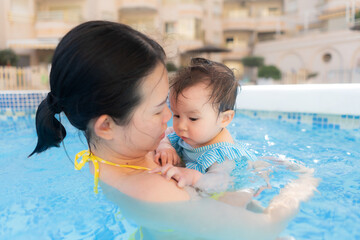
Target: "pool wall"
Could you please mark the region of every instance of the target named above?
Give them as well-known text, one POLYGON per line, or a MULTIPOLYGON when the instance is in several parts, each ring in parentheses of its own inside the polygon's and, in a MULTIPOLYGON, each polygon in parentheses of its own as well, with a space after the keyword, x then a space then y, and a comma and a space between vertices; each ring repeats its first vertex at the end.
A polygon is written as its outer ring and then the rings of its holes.
MULTIPOLYGON (((241 91, 237 99, 237 112, 254 118, 263 119, 274 119, 280 121, 290 122, 296 124, 311 124, 314 128, 343 129, 360 129, 360 84, 340 84, 302 85, 271 85, 249 86, 243 86, 241 91)), ((0 120, 15 120, 20 117, 25 116, 34 118, 36 109, 39 104, 46 96, 49 91, 0 91, 0 120)))
POLYGON ((47 95, 48 91, 36 91, 29 90, 27 91, 0 91, 0 120, 4 120, 15 119, 21 116, 29 115, 33 117, 35 116, 35 111, 40 103, 47 95))
POLYGON ((299 84, 295 85, 268 85, 246 86, 243 87, 237 99, 237 107, 238 111, 249 116, 257 118, 277 119, 281 121, 292 122, 298 124, 303 123, 310 124, 314 127, 320 128, 351 129, 360 129, 360 84, 299 84))

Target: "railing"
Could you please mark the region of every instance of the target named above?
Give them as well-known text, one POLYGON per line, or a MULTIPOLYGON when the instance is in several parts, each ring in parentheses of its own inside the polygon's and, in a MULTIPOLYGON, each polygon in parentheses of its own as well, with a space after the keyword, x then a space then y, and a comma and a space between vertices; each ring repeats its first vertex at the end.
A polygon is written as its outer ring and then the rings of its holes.
POLYGON ((159 6, 159 1, 157 0, 121 0, 120 3, 120 9, 123 10, 135 8, 142 9, 147 9, 157 11, 157 10, 159 6))
POLYGON ((80 10, 76 9, 72 10, 60 11, 39 11, 37 14, 37 21, 40 22, 61 22, 76 23, 80 23, 83 19, 80 10))
POLYGON ((44 66, 26 67, 22 68, 18 67, 4 67, 0 66, 0 90, 38 90, 45 89, 43 90, 49 89, 49 72, 48 67, 44 66))
POLYGON ((354 68, 352 69, 336 69, 320 72, 311 77, 308 76, 312 74, 305 70, 300 70, 296 72, 282 72, 282 79, 281 84, 315 84, 346 83, 360 83, 360 68, 354 68))
POLYGON ((297 72, 283 72, 282 75, 282 83, 285 84, 302 84, 307 83, 307 72, 305 71, 299 71, 297 72))

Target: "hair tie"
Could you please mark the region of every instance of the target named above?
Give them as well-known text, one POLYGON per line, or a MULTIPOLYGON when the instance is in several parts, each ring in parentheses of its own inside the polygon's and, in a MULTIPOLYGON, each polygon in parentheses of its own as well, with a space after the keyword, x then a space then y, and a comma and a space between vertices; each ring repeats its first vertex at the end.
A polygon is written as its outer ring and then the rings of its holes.
POLYGON ((52 94, 50 91, 47 96, 47 103, 49 107, 49 108, 52 112, 56 114, 57 113, 58 113, 62 112, 62 108, 59 103, 59 99, 52 94))

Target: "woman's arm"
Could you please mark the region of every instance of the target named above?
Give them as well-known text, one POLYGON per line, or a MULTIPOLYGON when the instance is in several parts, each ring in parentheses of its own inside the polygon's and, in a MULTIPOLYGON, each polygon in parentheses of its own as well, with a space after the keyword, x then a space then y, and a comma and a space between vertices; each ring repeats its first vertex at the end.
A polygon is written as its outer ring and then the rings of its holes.
POLYGON ((167 202, 186 201, 190 199, 189 194, 183 189, 178 187, 176 181, 172 179, 169 181, 159 174, 145 172, 140 174, 132 176, 128 176, 127 178, 123 179, 119 182, 118 186, 113 186, 120 191, 132 197, 142 201, 151 202, 167 202))
MULTIPOLYGON (((166 235, 166 231, 173 231, 177 233, 177 236, 185 236, 192 239, 197 237, 201 239, 253 239, 262 240, 275 239, 286 226, 288 222, 294 215, 287 215, 280 218, 273 219, 270 214, 263 214, 254 213, 243 208, 236 207, 207 198, 197 200, 170 202, 155 202, 141 201, 124 194, 111 187, 102 185, 105 195, 119 206, 124 217, 135 221, 138 225, 146 228, 151 231, 162 232, 166 235)), ((150 199, 156 197, 153 195, 150 199)), ((163 200, 169 197, 164 197, 163 200)))

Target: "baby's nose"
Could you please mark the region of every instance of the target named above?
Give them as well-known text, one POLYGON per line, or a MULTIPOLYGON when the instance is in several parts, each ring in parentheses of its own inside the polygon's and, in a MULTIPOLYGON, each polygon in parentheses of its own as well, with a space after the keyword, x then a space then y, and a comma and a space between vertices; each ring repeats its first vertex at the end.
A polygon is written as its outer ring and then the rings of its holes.
POLYGON ((187 129, 186 121, 180 119, 179 124, 178 128, 179 126, 179 130, 184 131, 188 130, 187 129))

